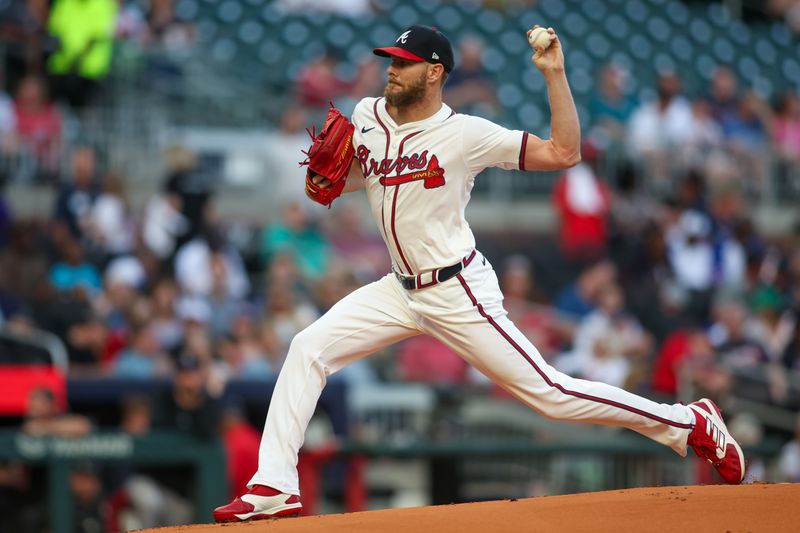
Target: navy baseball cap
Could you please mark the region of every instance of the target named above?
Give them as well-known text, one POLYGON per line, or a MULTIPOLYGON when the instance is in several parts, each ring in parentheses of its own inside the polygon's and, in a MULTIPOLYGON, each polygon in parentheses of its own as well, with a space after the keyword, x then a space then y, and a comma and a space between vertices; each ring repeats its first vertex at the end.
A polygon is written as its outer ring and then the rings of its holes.
POLYGON ((454 59, 452 47, 448 39, 437 29, 428 26, 414 25, 399 35, 393 46, 373 49, 373 54, 384 57, 397 57, 412 61, 427 62, 434 64, 439 63, 443 65, 445 71, 449 73, 454 67, 454 59))

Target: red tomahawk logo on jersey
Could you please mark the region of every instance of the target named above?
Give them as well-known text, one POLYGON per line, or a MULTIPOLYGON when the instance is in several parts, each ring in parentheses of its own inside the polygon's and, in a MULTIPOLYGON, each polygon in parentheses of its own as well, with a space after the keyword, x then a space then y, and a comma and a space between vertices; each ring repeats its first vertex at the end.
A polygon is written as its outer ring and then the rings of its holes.
POLYGON ((421 170, 417 170, 409 173, 395 176, 384 176, 380 178, 380 183, 385 186, 398 185, 414 181, 423 180, 425 189, 431 189, 443 186, 445 182, 444 176, 445 170, 439 166, 437 157, 434 154, 430 159, 426 168, 421 170))

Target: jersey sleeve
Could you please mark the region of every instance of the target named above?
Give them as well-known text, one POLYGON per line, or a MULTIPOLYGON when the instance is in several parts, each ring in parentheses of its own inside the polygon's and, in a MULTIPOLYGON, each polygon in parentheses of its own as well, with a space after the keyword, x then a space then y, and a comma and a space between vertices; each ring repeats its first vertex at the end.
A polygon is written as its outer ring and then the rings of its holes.
POLYGON ((360 100, 356 105, 351 116, 351 121, 355 127, 353 144, 357 147, 363 144, 362 137, 363 139, 362 129, 371 127, 375 121, 372 109, 373 104, 376 99, 368 97, 360 100))
POLYGON ((529 133, 519 130, 509 130, 490 121, 479 117, 467 116, 464 124, 463 135, 463 146, 466 162, 469 169, 475 174, 488 167, 498 167, 508 170, 524 170, 524 155, 529 133))

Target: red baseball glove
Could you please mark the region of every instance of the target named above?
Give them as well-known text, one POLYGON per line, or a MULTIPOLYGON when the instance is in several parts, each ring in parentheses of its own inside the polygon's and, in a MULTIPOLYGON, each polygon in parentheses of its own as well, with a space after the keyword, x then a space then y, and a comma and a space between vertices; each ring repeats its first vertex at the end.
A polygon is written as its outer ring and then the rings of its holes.
POLYGON ((319 134, 309 131, 312 140, 312 144, 308 151, 303 151, 308 157, 299 164, 308 165, 305 188, 307 196, 316 202, 329 207, 333 201, 341 195, 354 154, 353 140, 354 128, 353 124, 332 105, 319 134), (327 178, 331 182, 329 187, 323 188, 313 183, 312 178, 317 175, 327 178))

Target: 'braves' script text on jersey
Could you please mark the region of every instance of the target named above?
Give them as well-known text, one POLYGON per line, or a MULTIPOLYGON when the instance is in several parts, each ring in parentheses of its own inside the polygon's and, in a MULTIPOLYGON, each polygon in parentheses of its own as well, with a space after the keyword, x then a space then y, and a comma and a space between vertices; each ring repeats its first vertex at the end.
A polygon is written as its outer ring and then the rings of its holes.
POLYGON ((496 166, 506 169, 523 169, 527 132, 511 131, 482 118, 455 113, 444 103, 438 112, 424 120, 397 125, 385 109, 385 98, 364 98, 355 108, 352 119, 356 126, 355 138, 356 156, 366 181, 367 194, 373 215, 391 254, 395 270, 402 274, 411 275, 454 264, 472 251, 475 241, 464 215, 476 175, 487 167, 496 166))

